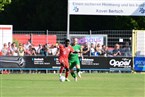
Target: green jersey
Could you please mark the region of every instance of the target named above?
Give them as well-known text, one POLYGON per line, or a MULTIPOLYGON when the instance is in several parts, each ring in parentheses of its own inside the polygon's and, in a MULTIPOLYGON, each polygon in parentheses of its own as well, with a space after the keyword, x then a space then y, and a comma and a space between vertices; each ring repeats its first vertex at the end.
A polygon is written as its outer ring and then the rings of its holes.
MULTIPOLYGON (((79 55, 77 54, 70 54, 69 59, 70 60, 75 60, 79 58, 79 55)), ((77 45, 71 47, 75 50, 73 51, 81 51, 81 46, 77 44, 77 45)))

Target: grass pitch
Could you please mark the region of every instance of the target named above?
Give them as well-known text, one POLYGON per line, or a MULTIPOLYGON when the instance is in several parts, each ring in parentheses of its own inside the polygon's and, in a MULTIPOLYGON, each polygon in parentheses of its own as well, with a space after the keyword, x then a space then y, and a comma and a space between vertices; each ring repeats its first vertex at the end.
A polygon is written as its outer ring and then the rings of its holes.
POLYGON ((60 82, 59 79, 58 74, 18 74, 0 75, 0 97, 145 97, 145 75, 143 74, 117 74, 111 73, 113 74, 99 73, 87 74, 83 73, 81 79, 78 79, 78 83, 77 81, 76 83, 70 75, 69 78, 72 82, 60 82))

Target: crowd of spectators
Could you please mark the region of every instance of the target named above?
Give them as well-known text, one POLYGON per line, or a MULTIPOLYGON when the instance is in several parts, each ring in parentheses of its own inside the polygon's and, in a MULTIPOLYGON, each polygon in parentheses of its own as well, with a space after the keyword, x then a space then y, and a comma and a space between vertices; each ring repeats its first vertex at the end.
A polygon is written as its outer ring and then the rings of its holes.
POLYGON ((98 43, 98 44, 91 43, 89 47, 89 44, 86 43, 86 44, 82 46, 83 50, 83 55, 92 56, 100 56, 107 57, 107 56, 111 57, 115 56, 113 57, 120 57, 118 56, 122 57, 120 56, 131 57, 132 56, 131 52, 131 48, 128 42, 127 41, 124 45, 124 46, 117 43, 113 46, 115 47, 111 47, 111 48, 105 45, 102 45, 98 43))
MULTIPOLYGON (((2 48, 0 49, 1 51, 0 50, 0 55, 5 56, 43 56, 56 55, 57 49, 57 44, 58 46, 57 42, 55 45, 47 44, 43 45, 39 44, 39 46, 36 46, 32 45, 29 41, 25 44, 19 43, 17 46, 15 42, 11 43, 10 42, 8 43, 4 43, 2 48)), ((85 56, 105 56, 103 57, 112 56, 110 57, 115 56, 123 56, 130 57, 131 55, 131 48, 128 42, 127 42, 123 45, 125 46, 119 45, 121 44, 116 43, 113 48, 110 49, 108 46, 99 44, 99 43, 94 44, 94 43, 89 44, 87 43, 83 44, 82 47, 83 53, 82 51, 84 57, 85 56)))

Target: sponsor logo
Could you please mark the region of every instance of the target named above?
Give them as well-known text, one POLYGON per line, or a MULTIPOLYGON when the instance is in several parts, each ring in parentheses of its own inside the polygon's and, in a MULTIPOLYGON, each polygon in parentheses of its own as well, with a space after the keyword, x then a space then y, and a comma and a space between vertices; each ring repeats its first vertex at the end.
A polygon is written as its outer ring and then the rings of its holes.
POLYGON ((131 62, 131 59, 123 58, 121 59, 123 60, 119 60, 119 61, 115 59, 111 59, 109 62, 110 65, 116 67, 131 67, 129 66, 131 62))
POLYGON ((75 12, 79 12, 79 8, 76 6, 74 6, 73 11, 75 12))
POLYGON ((81 63, 82 61, 82 65, 99 65, 99 63, 95 63, 94 60, 95 59, 82 59, 81 63))
POLYGON ((17 58, 13 57, 15 59, 7 59, 10 57, 4 57, 2 58, 1 56, 0 63, 2 62, 3 63, 12 64, 16 64, 20 67, 24 67, 25 65, 25 61, 23 57, 15 57, 17 58))
POLYGON ((140 8, 139 12, 143 14, 145 14, 145 8, 140 8))
POLYGON ((137 65, 137 67, 142 67, 140 68, 145 67, 145 61, 143 60, 137 60, 139 61, 135 61, 135 65, 137 65))

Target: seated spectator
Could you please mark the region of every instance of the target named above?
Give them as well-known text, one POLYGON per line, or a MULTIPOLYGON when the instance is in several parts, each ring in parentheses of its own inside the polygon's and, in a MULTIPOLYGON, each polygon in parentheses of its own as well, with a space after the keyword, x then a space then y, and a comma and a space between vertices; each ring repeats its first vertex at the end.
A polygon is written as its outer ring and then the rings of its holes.
POLYGON ((28 50, 25 51, 25 55, 32 56, 38 55, 36 53, 36 49, 31 45, 30 45, 28 50))
POLYGON ((11 45, 10 52, 12 56, 18 56, 18 48, 16 47, 16 43, 14 41, 11 45))
POLYGON ((120 50, 120 45, 119 44, 115 44, 113 51, 112 50, 112 55, 115 56, 122 56, 121 49, 120 50))
POLYGON ((40 51, 40 55, 44 56, 48 56, 47 50, 48 51, 45 45, 43 45, 41 50, 40 51))
POLYGON ((130 47, 128 42, 126 42, 124 47, 123 48, 124 56, 129 56, 127 57, 131 56, 131 47, 130 47))
POLYGON ((24 56, 24 53, 25 51, 23 46, 20 42, 18 49, 18 55, 20 56, 24 56))
POLYGON ((32 48, 31 53, 32 56, 36 56, 37 54, 36 49, 34 48, 32 48))
POLYGON ((102 45, 102 54, 104 57, 108 56, 109 52, 108 47, 106 45, 102 45))
POLYGON ((3 45, 2 51, 1 49, 2 56, 7 56, 8 55, 8 51, 7 44, 5 42, 3 45))
POLYGON ((90 55, 93 56, 95 55, 95 44, 93 43, 91 43, 90 51, 90 55))
POLYGON ((82 45, 83 55, 90 56, 90 48, 88 43, 84 43, 86 44, 82 45))
POLYGON ((29 39, 25 45, 24 43, 24 49, 27 50, 30 48, 28 47, 32 44, 31 43, 29 39))
POLYGON ((102 48, 100 44, 97 44, 95 48, 95 52, 94 56, 100 56, 102 53, 102 48))
POLYGON ((57 51, 58 47, 57 49, 58 44, 54 44, 56 45, 52 45, 51 49, 52 55, 56 55, 57 51))
POLYGON ((40 43, 37 50, 37 54, 40 55, 40 50, 42 49, 42 45, 40 43))
POLYGON ((11 42, 8 42, 8 56, 11 56, 11 42))

